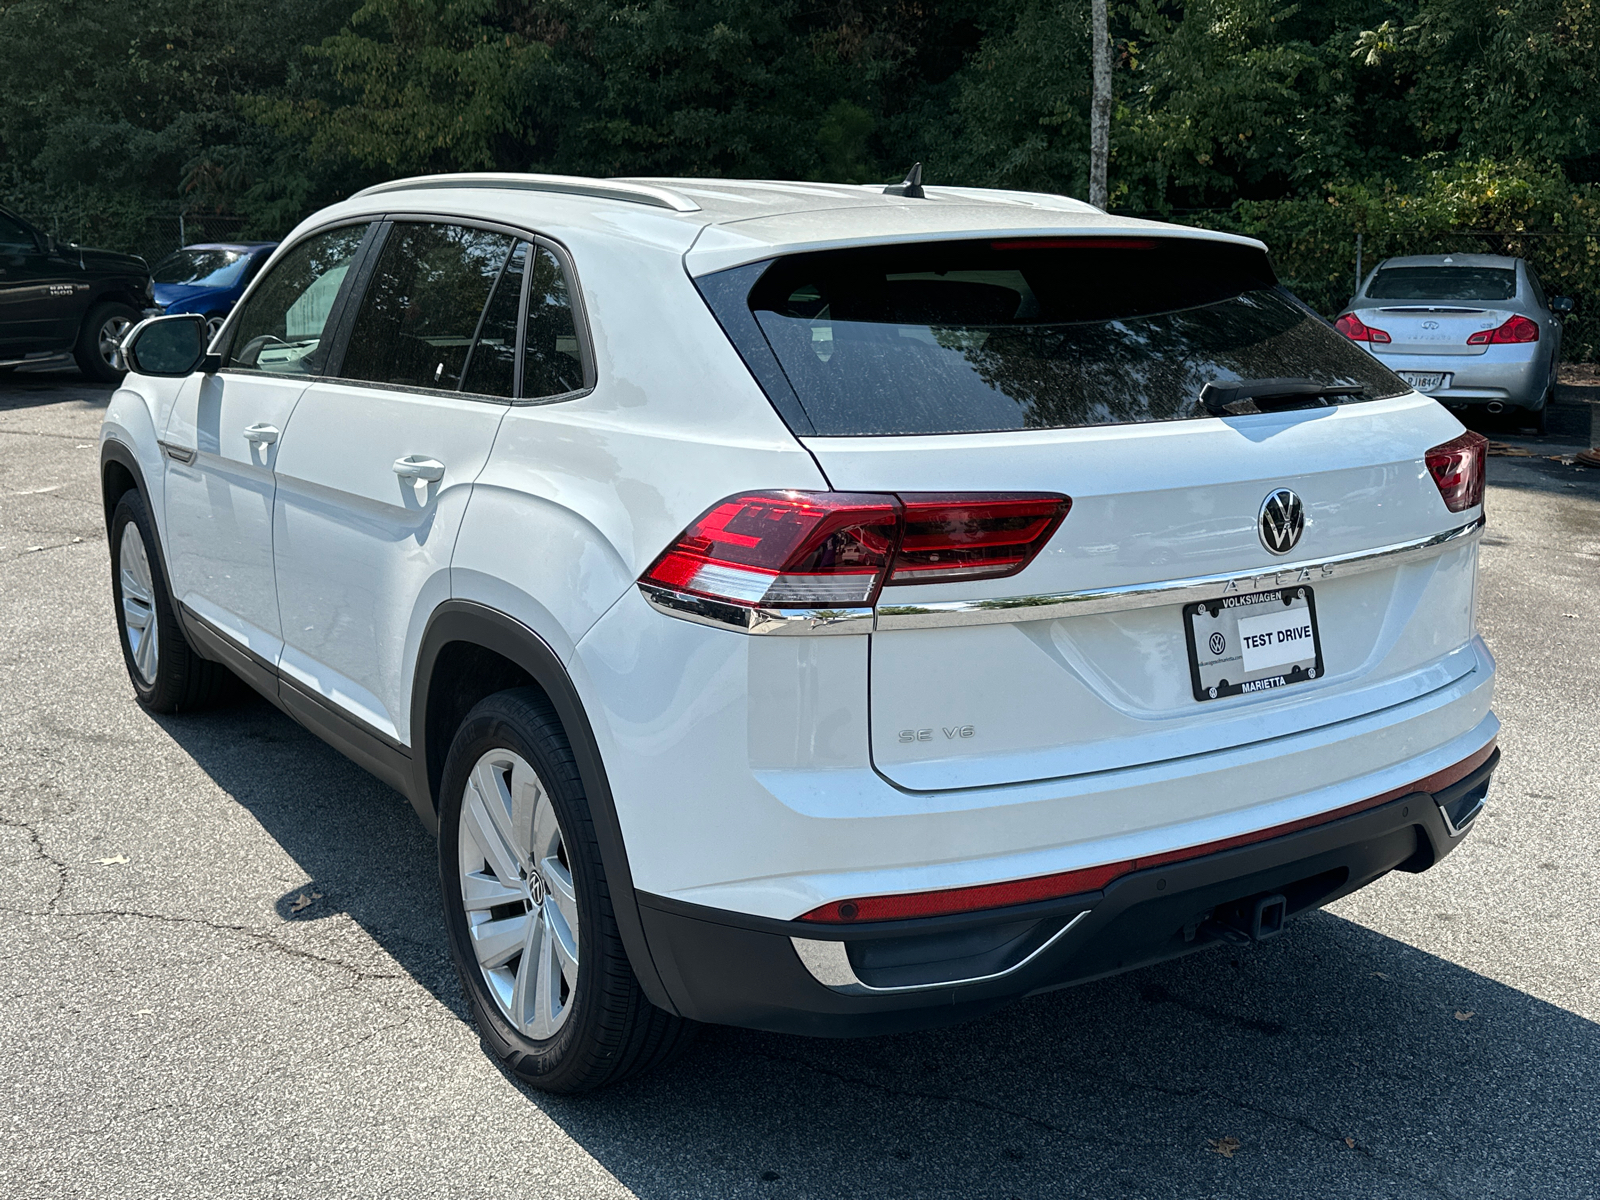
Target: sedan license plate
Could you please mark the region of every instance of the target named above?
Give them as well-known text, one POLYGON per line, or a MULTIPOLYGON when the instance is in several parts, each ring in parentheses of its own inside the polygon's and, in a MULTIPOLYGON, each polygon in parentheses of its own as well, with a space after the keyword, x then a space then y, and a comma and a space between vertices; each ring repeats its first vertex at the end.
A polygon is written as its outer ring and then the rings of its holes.
POLYGON ((1396 373, 1404 382, 1419 392, 1427 393, 1444 389, 1450 376, 1448 373, 1435 372, 1428 373, 1400 371, 1396 373))
POLYGON ((1323 666, 1314 598, 1311 587, 1296 587, 1234 596, 1186 605, 1183 611, 1193 691, 1197 702, 1264 691, 1322 677, 1323 666))

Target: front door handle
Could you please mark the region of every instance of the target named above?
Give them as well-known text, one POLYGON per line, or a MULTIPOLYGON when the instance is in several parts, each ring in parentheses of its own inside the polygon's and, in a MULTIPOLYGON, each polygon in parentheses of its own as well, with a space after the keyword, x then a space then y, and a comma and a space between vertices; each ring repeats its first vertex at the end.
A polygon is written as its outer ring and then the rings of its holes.
POLYGON ((402 478, 431 482, 436 482, 442 479, 446 469, 445 465, 437 460, 421 456, 413 455, 394 460, 393 469, 394 473, 402 478))
POLYGON ((244 429, 243 434, 246 440, 254 444, 276 444, 281 432, 275 427, 265 424, 256 424, 244 429))

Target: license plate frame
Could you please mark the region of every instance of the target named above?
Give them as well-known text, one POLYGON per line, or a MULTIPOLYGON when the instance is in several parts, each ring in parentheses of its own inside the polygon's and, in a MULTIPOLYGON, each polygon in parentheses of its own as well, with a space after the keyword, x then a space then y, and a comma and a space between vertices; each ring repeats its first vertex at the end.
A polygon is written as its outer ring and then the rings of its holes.
POLYGON ((1396 373, 1404 382, 1415 390, 1426 394, 1448 388, 1453 372, 1432 372, 1398 371, 1396 373))
POLYGON ((1314 590, 1304 585, 1243 594, 1188 604, 1182 610, 1193 696, 1197 703, 1269 691, 1322 678, 1325 674, 1314 590), (1298 654, 1275 665, 1246 670, 1238 628, 1240 621, 1304 610, 1309 617, 1311 654, 1298 654), (1222 638, 1220 650, 1213 637, 1222 638))

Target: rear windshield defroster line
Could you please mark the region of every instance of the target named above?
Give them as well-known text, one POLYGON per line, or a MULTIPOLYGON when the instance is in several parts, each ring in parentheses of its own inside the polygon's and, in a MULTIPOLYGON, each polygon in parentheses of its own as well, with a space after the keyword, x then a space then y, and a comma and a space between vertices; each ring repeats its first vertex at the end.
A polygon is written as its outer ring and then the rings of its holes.
POLYGON ((862 436, 980 432, 1100 426, 1209 417, 1196 400, 1205 383, 1294 376, 1363 390, 1327 402, 1352 403, 1404 394, 1409 387, 1278 285, 1266 256, 1255 248, 1191 239, 1058 238, 909 244, 793 255, 697 278, 702 294, 781 416, 798 436, 862 436))

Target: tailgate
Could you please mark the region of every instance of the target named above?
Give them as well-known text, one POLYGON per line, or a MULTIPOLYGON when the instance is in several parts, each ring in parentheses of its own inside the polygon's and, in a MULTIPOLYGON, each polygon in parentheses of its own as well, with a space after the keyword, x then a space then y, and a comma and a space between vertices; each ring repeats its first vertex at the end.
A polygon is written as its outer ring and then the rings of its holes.
POLYGON ((1056 491, 1073 497, 1071 513, 1042 552, 1020 574, 1001 580, 885 588, 871 650, 872 754, 878 770, 899 786, 920 790, 985 786, 1073 775, 1190 756, 1355 717, 1438 688, 1470 668, 1476 551, 1473 537, 1418 545, 1478 521, 1478 510, 1450 514, 1423 463, 1426 450, 1457 435, 1460 426, 1437 404, 1414 395, 1365 405, 1199 421, 965 435, 806 439, 834 488, 851 491, 942 492, 1056 491), (1250 595, 1287 587, 1311 592, 1322 665, 1316 676, 1255 693, 1198 699, 1183 606, 1199 596, 1250 595), (1260 523, 1266 498, 1286 487, 1300 496, 1306 521, 1299 543, 1280 557, 1265 547, 1260 523), (1168 600, 1149 585, 1187 585, 1168 600))

